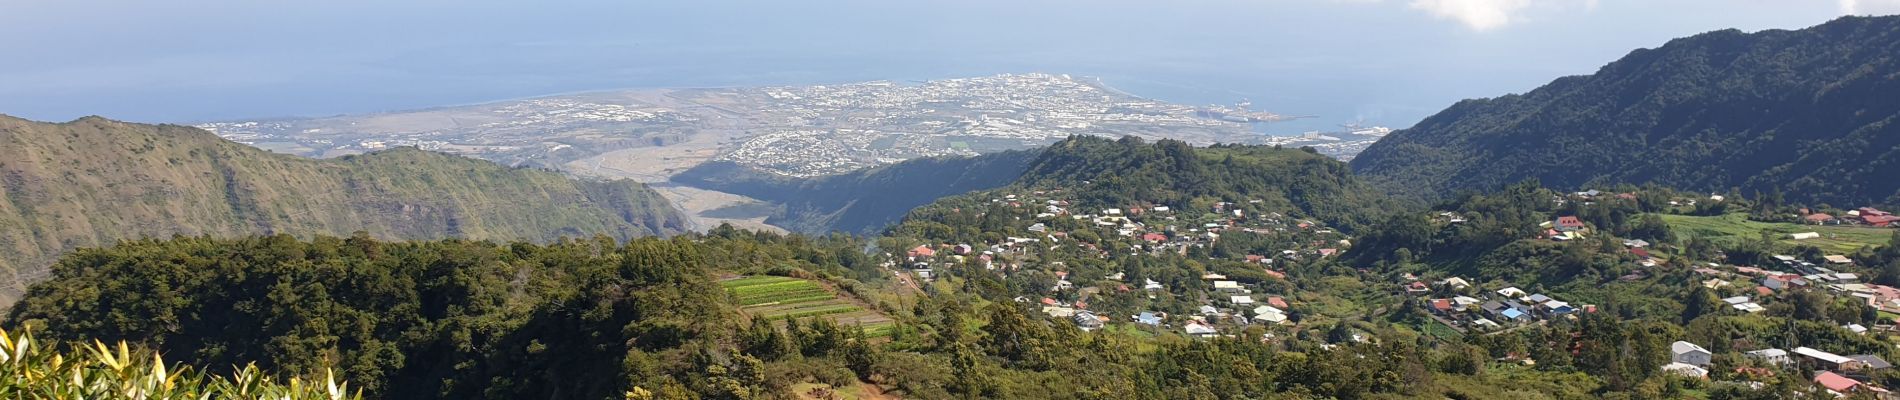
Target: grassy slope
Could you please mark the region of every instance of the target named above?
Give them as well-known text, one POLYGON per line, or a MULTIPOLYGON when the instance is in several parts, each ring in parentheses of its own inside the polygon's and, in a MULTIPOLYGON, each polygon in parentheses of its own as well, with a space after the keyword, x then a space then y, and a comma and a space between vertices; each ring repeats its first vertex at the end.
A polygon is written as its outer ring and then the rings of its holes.
POLYGON ((1661 216, 1678 235, 1699 237, 1724 243, 1737 240, 1758 240, 1762 231, 1771 232, 1784 243, 1812 245, 1833 253, 1852 252, 1864 246, 1877 246, 1886 244, 1891 238, 1892 230, 1866 227, 1827 225, 1823 226, 1751 221, 1741 214, 1702 217, 1665 214, 1661 216), (1821 238, 1796 241, 1789 238, 1789 233, 1816 232, 1822 234, 1821 238))
POLYGON ((276 233, 346 235, 358 230, 388 239, 462 238, 552 240, 564 235, 605 234, 621 238, 679 232, 684 219, 653 191, 632 182, 580 182, 556 173, 508 168, 483 161, 408 149, 330 160, 314 160, 270 153, 228 141, 191 127, 124 123, 91 117, 57 125, 0 116, 0 271, 0 303, 11 304, 26 284, 40 277, 53 258, 68 249, 146 236, 276 233))

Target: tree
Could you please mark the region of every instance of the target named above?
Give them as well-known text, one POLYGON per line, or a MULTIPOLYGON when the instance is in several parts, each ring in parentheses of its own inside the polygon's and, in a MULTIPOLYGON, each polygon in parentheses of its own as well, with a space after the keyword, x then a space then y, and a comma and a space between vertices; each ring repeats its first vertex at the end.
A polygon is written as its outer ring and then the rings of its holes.
POLYGON ((1727 305, 1709 289, 1701 285, 1695 285, 1693 289, 1688 292, 1683 300, 1683 313, 1680 319, 1680 323, 1687 324, 1703 316, 1716 314, 1727 305))

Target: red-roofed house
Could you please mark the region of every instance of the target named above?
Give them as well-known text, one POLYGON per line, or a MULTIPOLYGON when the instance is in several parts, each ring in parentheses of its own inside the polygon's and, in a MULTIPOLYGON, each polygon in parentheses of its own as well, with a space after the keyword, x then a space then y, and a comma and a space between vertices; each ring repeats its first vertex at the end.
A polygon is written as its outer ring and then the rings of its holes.
POLYGON ((1765 296, 1769 296, 1773 295, 1773 289, 1769 288, 1765 286, 1756 286, 1755 290, 1758 295, 1765 296))
POLYGON ((1252 263, 1258 263, 1262 262, 1266 259, 1265 256, 1259 255, 1254 255, 1250 254, 1245 256, 1245 262, 1252 263))
POLYGON ((1896 222, 1900 222, 1900 216, 1886 215, 1872 215, 1874 216, 1863 215, 1862 219, 1868 224, 1875 227, 1888 227, 1896 225, 1896 222))
POLYGON ((1578 217, 1572 216, 1562 216, 1557 218, 1554 225, 1555 230, 1562 232, 1580 231, 1585 227, 1578 217))
POLYGON ((1841 394, 1852 393, 1861 387, 1861 382, 1832 372, 1823 372, 1815 376, 1814 382, 1826 388, 1830 391, 1841 394))
POLYGON ((927 245, 920 245, 908 251, 908 255, 913 258, 920 257, 934 257, 936 251, 927 245))
POLYGON ((1430 307, 1435 311, 1441 313, 1450 313, 1453 309, 1452 303, 1450 299, 1432 299, 1430 302, 1430 307))
POLYGON ((1652 256, 1646 249, 1642 248, 1631 248, 1631 253, 1639 257, 1646 258, 1651 258, 1652 256))
POLYGON ((1150 232, 1152 233, 1146 233, 1142 235, 1142 240, 1150 242, 1162 242, 1167 240, 1166 234, 1150 232))
POLYGON ((1265 273, 1270 276, 1281 279, 1285 279, 1286 275, 1283 273, 1268 269, 1270 270, 1265 270, 1265 273))
POLYGON ((1267 301, 1269 305, 1278 308, 1282 309, 1286 309, 1290 308, 1287 302, 1282 297, 1278 296, 1270 296, 1267 301))
POLYGON ((1809 223, 1816 224, 1820 224, 1835 220, 1833 216, 1823 213, 1815 213, 1804 216, 1803 219, 1809 223))

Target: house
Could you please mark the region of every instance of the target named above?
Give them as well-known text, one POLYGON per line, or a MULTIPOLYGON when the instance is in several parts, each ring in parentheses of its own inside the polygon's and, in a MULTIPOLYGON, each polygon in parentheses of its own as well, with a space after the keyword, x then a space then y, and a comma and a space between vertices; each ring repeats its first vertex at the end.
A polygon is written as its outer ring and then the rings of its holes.
POLYGON ((1500 301, 1494 301, 1485 302, 1482 307, 1486 313, 1502 320, 1513 322, 1521 322, 1528 321, 1530 316, 1527 307, 1510 300, 1500 301))
POLYGON ((1540 305, 1545 312, 1553 316, 1565 315, 1573 313, 1578 310, 1566 302, 1555 300, 1550 300, 1540 305))
POLYGON ((1860 361, 1835 354, 1807 347, 1797 347, 1792 353, 1803 357, 1804 362, 1811 363, 1815 368, 1838 371, 1846 371, 1857 370, 1861 365, 1860 361))
POLYGON ((1144 279, 1145 283, 1143 288, 1144 290, 1155 291, 1165 290, 1165 287, 1160 283, 1151 279, 1144 279))
POLYGON ((913 259, 934 257, 936 251, 927 245, 920 245, 908 250, 907 255, 913 259))
POLYGON ((1237 281, 1225 280, 1218 280, 1213 282, 1214 289, 1225 292, 1238 293, 1245 290, 1237 281))
POLYGON ((1893 368, 1892 364, 1877 355, 1867 354, 1861 355, 1851 355, 1846 357, 1852 359, 1859 361, 1865 370, 1879 370, 1893 368))
POLYGON ((1243 295, 1238 295, 1234 296, 1230 296, 1231 303, 1237 306, 1254 304, 1255 300, 1251 296, 1243 295))
POLYGON ((1163 318, 1154 312, 1143 312, 1138 315, 1133 316, 1134 321, 1141 324, 1153 326, 1157 326, 1161 324, 1163 318))
POLYGON ((1267 305, 1281 309, 1290 308, 1287 302, 1280 296, 1270 296, 1267 300, 1267 305))
POLYGON ((1851 259, 1845 256, 1841 255, 1827 255, 1823 257, 1828 263, 1835 264, 1850 264, 1854 262, 1851 259))
POLYGON ((1663 371, 1687 377, 1706 378, 1708 374, 1708 370, 1700 366, 1677 362, 1673 362, 1660 367, 1663 371))
POLYGON ((1552 300, 1554 299, 1543 294, 1535 294, 1522 299, 1527 302, 1535 304, 1541 304, 1552 300))
POLYGON ((1626 247, 1637 248, 1642 248, 1650 246, 1650 243, 1644 240, 1640 239, 1627 239, 1622 242, 1626 247))
POLYGON ((1450 314, 1454 309, 1454 305, 1450 299, 1433 299, 1428 303, 1432 311, 1442 314, 1450 314))
POLYGON ((1815 213, 1804 216, 1803 219, 1808 223, 1817 225, 1835 221, 1835 217, 1831 215, 1823 213, 1815 213))
POLYGON ((1748 313, 1764 312, 1766 308, 1754 302, 1749 298, 1745 296, 1737 296, 1733 297, 1721 299, 1733 308, 1748 313))
POLYGON ((1671 344, 1672 362, 1697 366, 1701 367, 1705 367, 1711 364, 1712 353, 1700 346, 1686 341, 1677 341, 1671 344))
POLYGON ((1460 310, 1468 309, 1468 308, 1482 303, 1482 301, 1476 298, 1465 296, 1455 296, 1451 299, 1456 308, 1460 310))
POLYGON ((1579 218, 1574 216, 1559 216, 1553 224, 1554 229, 1560 232, 1577 232, 1585 229, 1585 225, 1581 222, 1579 218))
POLYGON ((1273 325, 1281 324, 1288 320, 1288 316, 1286 314, 1277 312, 1270 312, 1268 313, 1258 313, 1253 319, 1255 322, 1264 324, 1273 325))
POLYGON ((1151 233, 1146 233, 1141 236, 1142 240, 1153 243, 1164 242, 1168 240, 1167 236, 1165 234, 1153 232, 1149 232, 1151 233))
POLYGON ((1759 360, 1766 363, 1778 366, 1784 366, 1792 363, 1793 361, 1790 357, 1788 352, 1784 350, 1773 348, 1750 351, 1743 353, 1746 357, 1759 360))
POLYGON ((1515 287, 1509 287, 1497 290, 1496 293, 1507 298, 1521 298, 1527 295, 1527 293, 1515 287))
POLYGON ((1830 372, 1825 371, 1816 375, 1813 380, 1817 384, 1825 388, 1829 391, 1838 396, 1844 396, 1848 394, 1857 392, 1863 386, 1861 382, 1847 377, 1830 372))
POLYGON ((1776 291, 1787 290, 1791 288, 1807 286, 1808 281, 1800 275, 1790 274, 1776 274, 1763 278, 1762 285, 1776 291))
POLYGON ((1187 324, 1185 328, 1186 333, 1191 336, 1204 337, 1210 337, 1219 333, 1213 326, 1198 321, 1194 321, 1187 324))
POLYGON ((1458 277, 1451 277, 1439 282, 1440 285, 1454 290, 1461 290, 1471 286, 1468 281, 1458 277))
POLYGON ((1099 317, 1087 311, 1078 311, 1073 317, 1077 327, 1085 331, 1090 331, 1102 328, 1105 324, 1099 317))
POLYGON ((1199 307, 1199 314, 1207 316, 1216 316, 1220 314, 1220 311, 1215 307, 1211 305, 1204 305, 1199 307))
POLYGON ((1429 287, 1423 281, 1413 281, 1405 285, 1404 291, 1409 294, 1419 294, 1426 293, 1430 291, 1429 287))

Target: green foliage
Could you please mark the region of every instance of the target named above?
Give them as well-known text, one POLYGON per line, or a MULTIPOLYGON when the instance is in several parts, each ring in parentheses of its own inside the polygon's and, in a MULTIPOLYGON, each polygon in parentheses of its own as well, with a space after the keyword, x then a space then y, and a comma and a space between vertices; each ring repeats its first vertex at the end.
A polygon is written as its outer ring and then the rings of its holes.
POLYGON ((184 365, 168 363, 157 353, 143 349, 134 349, 122 341, 111 347, 102 342, 61 350, 59 344, 38 342, 30 333, 12 334, 0 329, 0 395, 9 398, 57 399, 179 399, 331 400, 359 399, 362 395, 327 373, 322 380, 293 377, 280 382, 251 364, 237 369, 229 375, 217 375, 184 365))
POLYGON ((1769 193, 1769 198, 1844 205, 1873 203, 1900 204, 1900 180, 1892 179, 1893 163, 1900 154, 1900 96, 1900 81, 1891 78, 1900 68, 1900 17, 1846 17, 1804 30, 1745 33, 1731 29, 1675 40, 1655 49, 1639 49, 1589 75, 1560 78, 1527 93, 1463 101, 1373 144, 1352 161, 1353 168, 1389 192, 1436 200, 1460 190, 1485 190, 1532 177, 1557 188, 1601 187, 1621 183, 1653 183, 1700 191, 1769 193))

